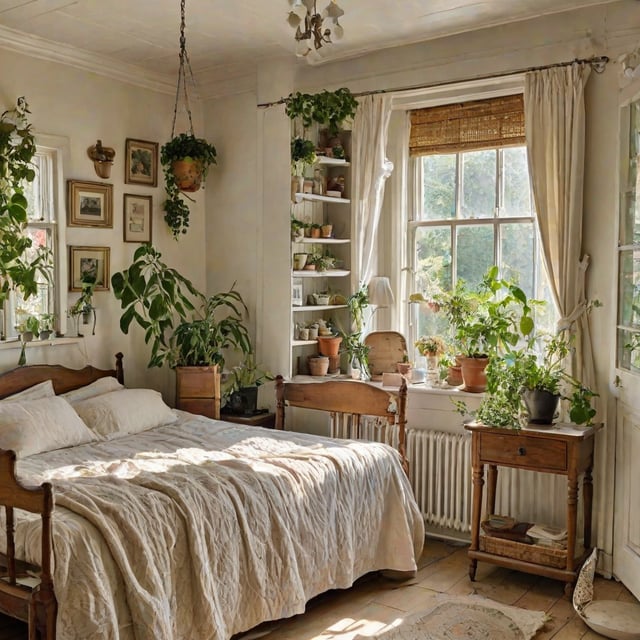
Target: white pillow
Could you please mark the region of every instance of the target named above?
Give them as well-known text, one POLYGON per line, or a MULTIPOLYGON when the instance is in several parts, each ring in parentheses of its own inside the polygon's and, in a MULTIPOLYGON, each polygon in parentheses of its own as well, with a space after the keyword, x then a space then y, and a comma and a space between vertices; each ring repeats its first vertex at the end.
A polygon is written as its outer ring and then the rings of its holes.
POLYGON ((52 382, 50 379, 30 387, 20 392, 15 393, 0 400, 0 402, 9 402, 33 400, 56 396, 55 393, 52 382))
POLYGON ((28 401, 0 403, 0 449, 13 449, 19 457, 25 457, 36 453, 78 445, 96 440, 95 436, 85 425, 68 402, 61 398, 54 397, 28 401))
POLYGON ((178 419, 176 414, 165 404, 160 393, 149 389, 122 389, 84 400, 75 404, 74 408, 87 426, 97 435, 107 440, 153 428, 161 425, 174 423, 178 419))
POLYGON ((119 390, 124 388, 113 376, 108 376, 99 379, 89 384, 60 395, 73 405, 80 401, 113 391, 119 390))

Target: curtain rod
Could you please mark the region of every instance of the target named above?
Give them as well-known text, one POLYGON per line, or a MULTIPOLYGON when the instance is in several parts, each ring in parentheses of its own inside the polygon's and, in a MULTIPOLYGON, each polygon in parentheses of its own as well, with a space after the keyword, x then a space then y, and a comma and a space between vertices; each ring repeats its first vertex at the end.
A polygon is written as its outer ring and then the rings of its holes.
MULTIPOLYGON (((390 89, 384 89, 364 91, 352 94, 355 98, 369 95, 391 93, 440 87, 479 80, 486 80, 553 68, 568 66, 576 63, 585 64, 589 64, 596 73, 602 73, 605 69, 607 64, 610 60, 608 56, 594 56, 587 59, 576 59, 568 61, 539 66, 523 68, 506 72, 501 72, 451 81, 450 80, 390 89)), ((269 108, 286 102, 287 98, 282 98, 278 100, 264 103, 259 103, 256 107, 263 108, 269 108)))

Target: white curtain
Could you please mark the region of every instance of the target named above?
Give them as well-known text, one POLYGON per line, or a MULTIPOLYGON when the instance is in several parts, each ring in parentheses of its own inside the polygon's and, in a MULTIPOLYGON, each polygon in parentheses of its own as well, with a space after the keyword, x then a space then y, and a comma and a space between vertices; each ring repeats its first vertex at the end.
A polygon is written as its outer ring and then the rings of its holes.
MULTIPOLYGON (((572 374, 593 390, 596 382, 593 360, 593 351, 587 312, 586 275, 590 257, 582 253, 585 107, 584 102, 584 88, 590 72, 590 66, 575 62, 571 65, 526 73, 524 103, 528 159, 545 263, 553 296, 560 314, 559 329, 571 327, 576 336, 572 374)), ((597 527, 596 544, 610 556, 612 552, 613 488, 611 467, 614 452, 601 431, 596 443, 595 486, 597 493, 594 509, 594 522, 597 527)), ((608 425, 611 431, 616 425, 608 425)))
POLYGON ((377 261, 377 239, 385 182, 393 170, 393 164, 387 159, 386 154, 389 121, 391 113, 391 97, 386 95, 368 95, 359 99, 359 104, 354 121, 352 140, 352 154, 353 174, 352 197, 355 201, 356 247, 356 256, 357 274, 360 282, 367 284, 376 273, 377 261))

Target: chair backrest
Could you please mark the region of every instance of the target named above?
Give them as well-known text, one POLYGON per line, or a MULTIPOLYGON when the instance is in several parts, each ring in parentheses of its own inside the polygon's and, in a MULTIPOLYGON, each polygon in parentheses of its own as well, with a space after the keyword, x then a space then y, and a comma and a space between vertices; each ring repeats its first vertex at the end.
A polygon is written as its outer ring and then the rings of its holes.
POLYGON ((381 379, 383 373, 396 373, 396 364, 403 361, 403 357, 408 355, 407 345, 405 337, 401 333, 394 331, 375 331, 370 333, 365 337, 364 342, 369 348, 368 359, 370 374, 374 380, 381 379))
POLYGON ((403 469, 408 470, 405 447, 405 438, 407 387, 404 378, 398 391, 385 389, 373 384, 349 380, 301 383, 285 382, 283 376, 276 376, 276 429, 285 429, 285 406, 291 406, 324 411, 331 414, 333 436, 341 435, 339 427, 347 418, 350 426, 348 438, 360 438, 360 428, 363 416, 372 416, 384 419, 385 424, 398 426, 397 447, 402 459, 403 469))

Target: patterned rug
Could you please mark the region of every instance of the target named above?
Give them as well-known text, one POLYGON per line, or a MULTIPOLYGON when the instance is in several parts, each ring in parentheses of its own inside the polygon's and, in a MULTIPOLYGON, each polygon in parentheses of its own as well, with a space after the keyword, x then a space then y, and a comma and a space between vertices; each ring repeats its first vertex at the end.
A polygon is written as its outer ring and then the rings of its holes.
MULTIPOLYGON (((417 614, 405 619, 399 624, 384 629, 374 637, 379 640, 530 640, 545 623, 547 616, 544 612, 528 610, 506 605, 478 596, 472 596, 455 598, 438 596, 431 599, 426 609, 417 614)), ((364 636, 357 636, 363 640, 364 636)))

